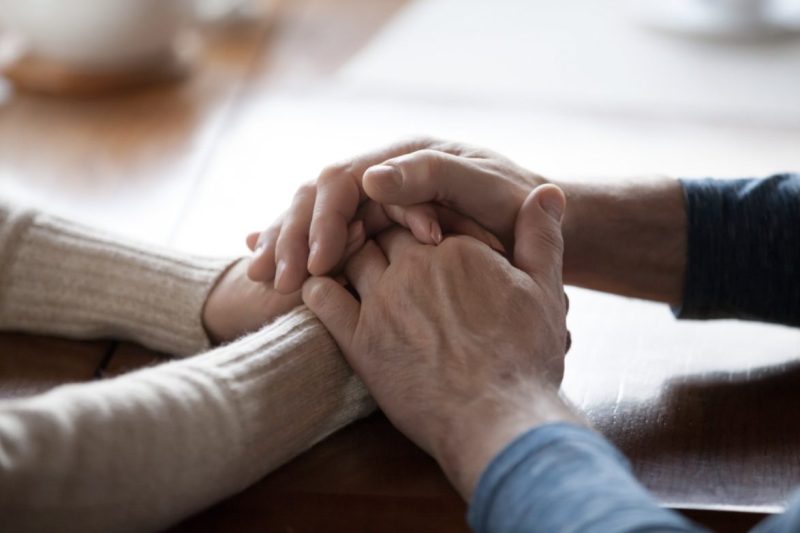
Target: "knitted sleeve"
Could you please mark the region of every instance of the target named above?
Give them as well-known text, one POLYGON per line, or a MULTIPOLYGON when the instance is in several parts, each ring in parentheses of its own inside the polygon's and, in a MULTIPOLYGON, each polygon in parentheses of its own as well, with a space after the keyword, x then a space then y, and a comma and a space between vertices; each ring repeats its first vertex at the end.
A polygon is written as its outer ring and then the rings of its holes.
POLYGON ((306 308, 299 308, 259 331, 208 353, 152 367, 109 380, 63 386, 40 396, 0 402, 0 513, 4 532, 62 531, 67 532, 136 532, 161 530, 210 505, 236 493, 338 429, 374 410, 374 404, 360 380, 354 375, 321 323, 306 308))
POLYGON ((177 355, 193 354, 208 348, 209 341, 203 327, 201 313, 207 295, 217 278, 231 260, 202 258, 129 242, 100 231, 42 213, 16 208, 0 203, 0 329, 78 338, 109 338, 133 340, 153 349, 177 355))
MULTIPOLYGON (((257 332, 209 352, 107 380, 62 386, 37 397, 0 401, 0 514, 3 531, 156 531, 241 490, 344 425, 371 412, 375 405, 321 323, 306 308, 299 308, 257 332)), ((44 214, 0 206, 0 328, 75 337, 124 337, 166 352, 189 354, 205 348, 209 343, 201 323, 201 307, 212 284, 229 261, 203 259, 138 245, 44 214)))

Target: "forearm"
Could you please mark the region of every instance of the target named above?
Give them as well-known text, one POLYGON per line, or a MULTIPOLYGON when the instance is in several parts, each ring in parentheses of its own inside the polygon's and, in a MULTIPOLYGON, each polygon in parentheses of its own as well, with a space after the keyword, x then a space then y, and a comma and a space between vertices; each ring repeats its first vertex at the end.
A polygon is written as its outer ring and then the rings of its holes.
POLYGON ((308 310, 299 309, 252 335, 208 353, 106 381, 62 387, 37 397, 0 403, 0 515, 9 531, 145 531, 162 529, 176 521, 242 489, 339 428, 373 410, 373 404, 360 381, 353 374, 324 328, 308 310))
POLYGON ((665 302, 677 307, 682 301, 684 273, 687 259, 687 217, 682 187, 679 181, 667 178, 651 178, 626 181, 598 183, 564 182, 558 184, 567 195, 567 208, 563 225, 565 245, 564 264, 564 283, 628 296, 665 302))
POLYGON ((190 355, 208 348, 209 342, 202 322, 202 309, 211 288, 231 259, 203 258, 128 241, 101 231, 42 213, 0 203, 0 329, 39 333, 76 338, 112 338, 133 340, 156 350, 178 355, 190 355))
POLYGON ((670 303, 682 318, 737 318, 800 325, 800 289, 797 283, 796 267, 800 258, 800 174, 781 174, 762 179, 676 181, 664 178, 595 184, 568 182, 560 183, 569 200, 563 228, 565 242, 564 277, 566 283, 619 294, 670 303))

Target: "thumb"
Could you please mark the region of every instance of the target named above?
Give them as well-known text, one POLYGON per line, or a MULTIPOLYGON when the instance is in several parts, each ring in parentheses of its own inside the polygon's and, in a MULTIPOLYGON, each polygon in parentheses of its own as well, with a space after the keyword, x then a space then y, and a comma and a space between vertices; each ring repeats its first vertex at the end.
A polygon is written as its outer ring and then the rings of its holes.
POLYGON ((551 184, 545 184, 534 189, 526 198, 517 216, 515 231, 514 264, 538 282, 562 284, 563 240, 561 229, 561 223, 566 205, 566 199, 561 189, 551 184))
POLYGON ((311 277, 304 284, 302 290, 302 297, 305 304, 320 320, 333 337, 344 353, 350 353, 354 335, 359 319, 360 305, 347 289, 329 277, 311 277))
POLYGON ((510 237, 513 227, 513 221, 526 189, 510 180, 498 176, 496 172, 486 168, 485 162, 430 149, 426 149, 394 158, 366 170, 363 179, 363 187, 366 194, 377 203, 404 206, 429 202, 436 202, 474 220, 503 239, 510 237))

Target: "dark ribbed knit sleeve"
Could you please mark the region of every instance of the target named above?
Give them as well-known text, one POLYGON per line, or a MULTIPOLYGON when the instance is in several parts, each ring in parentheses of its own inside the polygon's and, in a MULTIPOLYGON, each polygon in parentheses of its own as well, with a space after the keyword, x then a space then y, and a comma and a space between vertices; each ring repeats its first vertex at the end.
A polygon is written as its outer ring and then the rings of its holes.
POLYGON ((688 255, 683 304, 675 313, 681 318, 738 318, 800 326, 800 174, 779 174, 763 179, 714 180, 682 180, 688 214, 688 255))

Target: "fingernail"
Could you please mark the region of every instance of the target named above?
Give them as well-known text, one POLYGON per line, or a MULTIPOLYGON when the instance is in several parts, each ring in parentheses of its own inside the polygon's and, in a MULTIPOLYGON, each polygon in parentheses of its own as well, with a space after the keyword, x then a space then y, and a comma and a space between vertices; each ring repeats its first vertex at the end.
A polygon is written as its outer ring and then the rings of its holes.
POLYGON ((431 232, 430 234, 433 241, 437 245, 441 243, 443 239, 442 230, 438 223, 434 222, 431 222, 431 232))
POLYGON ((274 281, 274 289, 278 289, 280 285, 281 279, 285 271, 286 267, 286 261, 282 260, 278 262, 275 276, 274 281))
POLYGON ((263 254, 266 248, 266 243, 258 243, 256 247, 253 252, 253 257, 258 257, 263 254))
POLYGON ((562 194, 555 192, 540 194, 539 201, 540 205, 555 221, 561 223, 565 206, 565 201, 562 194))
POLYGON ((390 183, 393 187, 398 189, 402 187, 403 183, 403 177, 401 172, 395 167, 387 165, 377 165, 370 168, 369 172, 374 175, 377 174, 381 180, 385 181, 384 186, 390 183))

